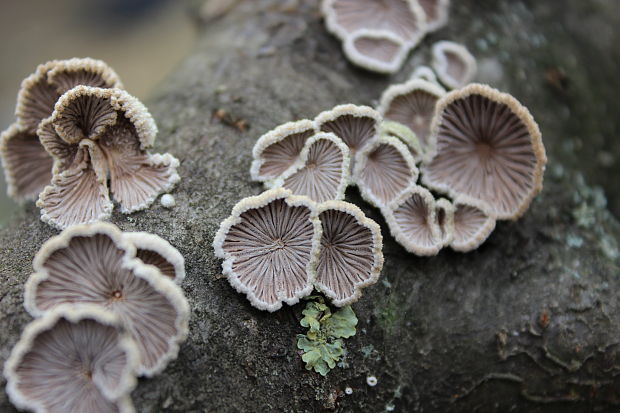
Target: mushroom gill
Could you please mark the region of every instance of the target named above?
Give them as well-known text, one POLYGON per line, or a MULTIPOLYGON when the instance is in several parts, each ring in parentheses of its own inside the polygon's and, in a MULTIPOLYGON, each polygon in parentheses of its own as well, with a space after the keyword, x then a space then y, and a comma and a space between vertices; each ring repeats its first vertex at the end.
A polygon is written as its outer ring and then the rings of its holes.
POLYGON ((467 252, 478 248, 488 237, 495 228, 496 220, 488 211, 488 207, 479 202, 461 197, 455 201, 454 205, 453 226, 454 230, 453 235, 453 239, 450 244, 451 248, 456 251, 467 252))

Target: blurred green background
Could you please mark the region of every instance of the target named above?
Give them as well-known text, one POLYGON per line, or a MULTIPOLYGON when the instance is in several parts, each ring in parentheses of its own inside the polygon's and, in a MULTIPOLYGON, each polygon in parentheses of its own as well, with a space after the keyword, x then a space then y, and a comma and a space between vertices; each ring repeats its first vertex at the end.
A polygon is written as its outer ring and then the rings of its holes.
MULTIPOLYGON (((194 29, 185 0, 38 0, 8 1, 4 0, 0 17, 0 54, 2 58, 2 73, 0 77, 0 130, 6 129, 14 120, 15 100, 21 81, 35 70, 36 66, 49 60, 76 57, 90 57, 104 60, 119 74, 128 92, 142 99, 147 98, 151 90, 166 77, 192 47, 195 37, 194 29)), ((7 197, 5 180, 3 174, 0 178, 0 226, 5 225, 19 205, 7 197)))

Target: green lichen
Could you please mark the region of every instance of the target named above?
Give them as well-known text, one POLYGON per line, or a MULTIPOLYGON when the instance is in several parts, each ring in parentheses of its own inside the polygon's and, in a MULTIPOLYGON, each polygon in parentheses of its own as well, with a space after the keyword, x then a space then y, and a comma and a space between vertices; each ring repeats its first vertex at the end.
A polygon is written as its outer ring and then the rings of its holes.
POLYGON ((308 302, 302 313, 304 316, 300 322, 302 326, 308 328, 307 333, 297 335, 297 347, 303 351, 302 359, 305 363, 306 369, 314 371, 324 376, 335 367, 345 353, 344 339, 355 336, 358 319, 350 306, 343 307, 334 314, 325 303, 322 297, 314 296, 315 301, 308 302))

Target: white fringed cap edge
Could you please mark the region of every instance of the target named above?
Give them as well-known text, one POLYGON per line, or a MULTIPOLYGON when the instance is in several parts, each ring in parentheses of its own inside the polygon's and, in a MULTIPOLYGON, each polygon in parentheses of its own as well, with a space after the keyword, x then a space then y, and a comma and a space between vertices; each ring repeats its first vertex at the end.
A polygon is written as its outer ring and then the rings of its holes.
POLYGON ((464 45, 449 41, 439 41, 432 46, 432 65, 440 81, 450 89, 456 89, 464 86, 473 80, 477 71, 477 64, 475 58, 464 45), (448 67, 449 63, 445 52, 449 52, 459 57, 465 67, 465 73, 462 79, 455 79, 449 74, 448 67))
POLYGON ((155 252, 173 266, 175 272, 175 276, 173 280, 176 284, 180 284, 185 278, 185 262, 184 258, 177 249, 164 239, 156 235, 145 232, 126 232, 122 235, 131 242, 135 246, 137 250, 146 250, 155 252))

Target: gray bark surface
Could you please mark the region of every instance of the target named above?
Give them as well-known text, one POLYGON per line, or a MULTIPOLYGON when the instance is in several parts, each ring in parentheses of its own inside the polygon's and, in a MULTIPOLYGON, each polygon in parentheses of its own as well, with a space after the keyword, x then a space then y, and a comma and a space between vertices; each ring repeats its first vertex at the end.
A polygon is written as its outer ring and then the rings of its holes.
MULTIPOLYGON (((155 152, 169 151, 180 159, 182 181, 173 192, 178 205, 170 211, 156 204, 149 210, 127 216, 115 212, 112 221, 124 230, 146 230, 168 239, 186 258, 187 278, 182 286, 191 304, 190 334, 177 359, 156 378, 141 380, 132 396, 139 412, 376 412, 495 411, 557 412, 618 411, 620 402, 620 251, 620 225, 609 210, 620 211, 618 186, 620 110, 617 103, 620 26, 620 9, 615 1, 566 0, 562 2, 454 0, 449 28, 427 37, 402 72, 391 78, 370 74, 346 63, 338 41, 325 31, 315 1, 244 1, 216 21, 205 22, 197 47, 148 104, 160 130, 155 152), (353 307, 360 321, 357 334, 347 341, 346 365, 332 370, 326 378, 305 370, 296 348, 296 334, 305 332, 299 324, 303 303, 271 314, 254 309, 221 275, 221 262, 214 257, 211 245, 215 232, 236 202, 263 189, 249 178, 252 146, 259 136, 280 123, 311 117, 340 103, 375 104, 385 86, 405 80, 416 65, 430 60, 429 46, 444 38, 468 44, 481 65, 480 79, 514 95, 529 108, 540 125, 549 157, 544 189, 523 218, 516 222, 500 222, 488 241, 476 251, 466 254, 443 251, 436 257, 420 258, 407 253, 394 241, 378 211, 363 203, 355 188, 346 195, 383 227, 386 263, 380 280, 353 307), (220 108, 234 119, 248 122, 244 132, 212 116, 220 108), (365 383, 369 374, 379 379, 373 388, 365 383), (351 396, 342 393, 347 386, 353 389, 351 396)), ((58 232, 39 221, 37 208, 29 203, 0 234, 0 362, 4 362, 29 318, 22 306, 24 283, 32 270, 31 261, 41 244, 58 232)), ((14 411, 3 391, 0 395, 0 412, 14 411)))

